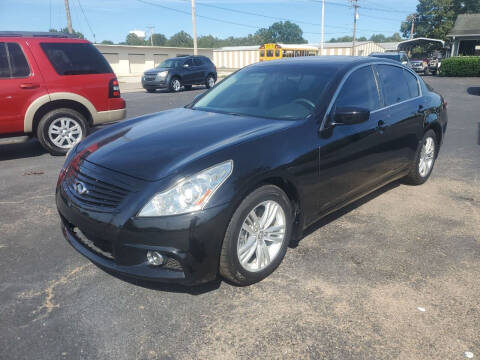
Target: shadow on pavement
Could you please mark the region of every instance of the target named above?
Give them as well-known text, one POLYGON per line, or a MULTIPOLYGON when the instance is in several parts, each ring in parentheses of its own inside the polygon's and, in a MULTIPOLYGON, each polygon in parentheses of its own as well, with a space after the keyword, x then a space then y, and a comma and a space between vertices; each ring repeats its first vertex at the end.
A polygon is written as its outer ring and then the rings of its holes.
POLYGON ((401 185, 401 181, 397 180, 380 188, 375 191, 352 203, 343 208, 332 213, 305 229, 302 235, 296 240, 292 240, 289 247, 293 248, 297 247, 301 240, 314 232, 320 228, 332 222, 354 210, 366 203, 387 192, 401 185))
POLYGON ((471 95, 473 95, 480 96, 480 87, 470 87, 468 88, 467 89, 467 93, 471 95))
POLYGON ((10 160, 26 158, 34 157, 43 155, 47 152, 40 144, 37 140, 33 139, 23 142, 14 143, 6 144, 0 144, 0 161, 5 160, 10 160))
POLYGON ((221 282, 220 278, 215 280, 207 283, 196 285, 187 285, 164 283, 137 279, 122 275, 111 271, 111 270, 100 267, 100 269, 117 278, 128 283, 148 289, 152 290, 176 293, 186 293, 192 295, 199 295, 218 289, 220 286, 221 282))

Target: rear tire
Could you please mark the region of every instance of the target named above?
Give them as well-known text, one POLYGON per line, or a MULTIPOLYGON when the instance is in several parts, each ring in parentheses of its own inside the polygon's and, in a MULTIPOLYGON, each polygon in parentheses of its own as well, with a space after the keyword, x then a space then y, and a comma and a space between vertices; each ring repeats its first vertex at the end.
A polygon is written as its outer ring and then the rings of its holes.
POLYGON ((42 146, 53 155, 65 155, 68 151, 79 142, 87 136, 87 122, 84 116, 75 110, 68 108, 60 108, 49 112, 42 117, 37 128, 37 137, 42 146))
POLYGON ((205 85, 207 89, 208 89, 214 86, 215 84, 215 77, 212 75, 208 75, 205 81, 205 85))
POLYGON ((253 191, 240 204, 233 215, 227 229, 221 251, 219 271, 222 276, 233 283, 242 286, 252 284, 262 280, 272 273, 279 265, 284 257, 291 238, 293 220, 292 209, 288 196, 279 188, 272 185, 265 185, 253 191))
POLYGON ((418 147, 414 160, 412 163, 409 173, 405 179, 405 182, 412 185, 420 185, 426 182, 430 176, 433 169, 437 154, 438 154, 438 144, 436 135, 434 131, 430 129, 431 130, 426 131, 422 140, 422 141, 418 147))

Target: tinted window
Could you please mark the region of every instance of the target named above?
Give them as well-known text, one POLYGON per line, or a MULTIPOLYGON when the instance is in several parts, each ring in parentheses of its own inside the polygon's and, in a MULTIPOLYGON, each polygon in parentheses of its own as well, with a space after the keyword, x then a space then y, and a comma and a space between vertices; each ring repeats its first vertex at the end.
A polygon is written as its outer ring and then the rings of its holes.
POLYGON ((393 60, 398 61, 400 61, 400 55, 398 54, 393 54, 386 53, 382 54, 374 54, 369 56, 380 58, 384 58, 393 60))
POLYGON ((22 50, 19 45, 20 44, 14 43, 7 43, 8 52, 10 57, 10 61, 12 73, 11 77, 25 77, 29 76, 30 72, 29 66, 22 50))
POLYGON ((203 65, 201 61, 199 60, 201 59, 195 58, 193 60, 195 66, 201 66, 203 65))
POLYGON ((359 69, 352 73, 344 84, 340 92, 336 102, 336 107, 361 107, 371 111, 379 108, 379 98, 376 84, 373 72, 371 66, 367 66, 359 69))
POLYGON ((0 78, 9 78, 10 76, 10 72, 5 43, 0 42, 0 78))
POLYGON ((177 68, 181 66, 182 64, 182 60, 172 59, 168 59, 164 61, 159 65, 156 67, 160 68, 177 68))
POLYGON ((382 85, 385 105, 392 105, 399 102, 404 101, 410 98, 410 94, 408 86, 403 74, 404 70, 400 67, 387 65, 377 65, 378 72, 382 85))
POLYGON ((60 75, 70 75, 93 74, 113 73, 109 65, 105 59, 93 45, 88 43, 42 43, 41 46, 47 57, 56 71, 60 75))
POLYGON ((185 63, 186 65, 187 63, 189 67, 195 66, 194 65, 193 59, 188 59, 185 63))
POLYGON ((246 68, 228 77, 217 85, 194 104, 193 109, 214 112, 263 117, 278 119, 302 119, 313 113, 315 106, 324 95, 324 91, 329 87, 331 80, 336 74, 334 69, 323 67, 307 67, 303 65, 292 66, 278 66, 262 66, 246 68))
POLYGON ((415 97, 419 96, 419 90, 417 80, 417 78, 407 70, 403 70, 404 72, 404 76, 408 86, 409 92, 410 97, 415 97))

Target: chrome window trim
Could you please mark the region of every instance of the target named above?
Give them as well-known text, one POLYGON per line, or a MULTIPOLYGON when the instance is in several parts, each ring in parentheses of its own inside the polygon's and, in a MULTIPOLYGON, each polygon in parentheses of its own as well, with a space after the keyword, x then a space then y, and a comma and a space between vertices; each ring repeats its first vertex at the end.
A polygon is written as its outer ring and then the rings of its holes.
MULTIPOLYGON (((344 76, 337 87, 321 122, 320 129, 318 130, 323 130, 325 126, 327 118, 331 111, 333 106, 336 101, 338 96, 346 81, 354 71, 367 66, 383 65, 387 65, 399 67, 403 70, 407 70, 413 75, 414 75, 417 81, 417 85, 419 92, 419 96, 405 100, 401 102, 390 105, 385 106, 374 110, 370 113, 374 113, 406 102, 417 99, 423 96, 421 87, 419 82, 418 75, 411 69, 401 64, 395 64, 388 62, 378 61, 358 65, 349 70, 344 76)), ((379 96, 381 96, 381 100, 383 100, 383 92, 381 95, 379 92, 379 96)), ((377 75, 374 71, 374 77, 376 80, 377 75)), ((380 88, 377 89, 380 90, 380 88)))

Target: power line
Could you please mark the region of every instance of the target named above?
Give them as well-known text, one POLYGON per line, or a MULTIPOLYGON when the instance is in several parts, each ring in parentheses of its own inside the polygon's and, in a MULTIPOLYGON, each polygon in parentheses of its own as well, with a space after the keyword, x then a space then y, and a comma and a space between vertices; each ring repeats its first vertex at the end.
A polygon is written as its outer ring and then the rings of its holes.
POLYGON ((82 12, 88 27, 93 36, 94 42, 95 43, 96 43, 96 39, 95 34, 93 31, 87 16, 80 1, 81 0, 77 0, 77 2, 82 12))
MULTIPOLYGON (((257 30, 262 29, 259 27, 242 23, 230 21, 197 14, 196 17, 207 19, 213 21, 230 24, 240 26, 251 28, 257 30)), ((179 13, 180 13, 191 16, 191 12, 178 9, 170 7, 153 2, 146 0, 135 0, 138 2, 161 8, 179 13)), ((313 34, 320 35, 320 33, 316 32, 305 32, 305 31, 302 33, 309 34, 313 34)), ((332 32, 327 34, 338 34, 332 32)))

